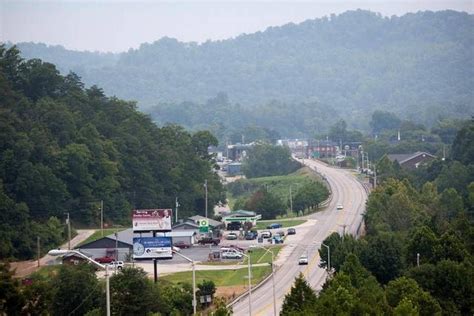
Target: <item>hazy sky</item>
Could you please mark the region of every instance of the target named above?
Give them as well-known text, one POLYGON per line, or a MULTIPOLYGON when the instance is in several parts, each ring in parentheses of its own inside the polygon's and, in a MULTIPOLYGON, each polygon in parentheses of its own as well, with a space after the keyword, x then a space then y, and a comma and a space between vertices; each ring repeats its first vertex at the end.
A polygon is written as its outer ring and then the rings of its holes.
POLYGON ((58 1, 14 1, 0 0, 0 41, 22 42, 29 41, 63 45, 67 49, 118 52, 138 47, 141 43, 154 41, 164 36, 176 38, 181 41, 193 41, 202 42, 208 40, 226 39, 244 33, 251 33, 291 22, 299 23, 303 21, 359 8, 381 13, 386 16, 397 15, 424 10, 435 11, 449 9, 474 13, 474 0, 408 0, 386 1, 379 0, 365 1, 332 0, 294 1, 233 1, 229 0, 211 1, 125 1, 111 0, 93 1, 89 0, 75 1, 68 0, 58 1))

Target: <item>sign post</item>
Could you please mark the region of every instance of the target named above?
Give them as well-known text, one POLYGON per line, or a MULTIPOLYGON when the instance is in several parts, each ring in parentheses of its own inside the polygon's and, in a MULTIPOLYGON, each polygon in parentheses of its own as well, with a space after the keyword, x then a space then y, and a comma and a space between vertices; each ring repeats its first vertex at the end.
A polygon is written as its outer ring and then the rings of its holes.
POLYGON ((152 259, 154 267, 154 281, 157 282, 157 260, 172 259, 172 238, 164 236, 156 236, 156 232, 170 232, 172 229, 172 209, 140 209, 132 211, 132 228, 134 233, 151 232, 153 237, 133 237, 133 260, 148 259, 152 259))
POLYGON ((202 233, 208 233, 209 231, 209 223, 207 219, 203 219, 199 220, 199 232, 202 233))

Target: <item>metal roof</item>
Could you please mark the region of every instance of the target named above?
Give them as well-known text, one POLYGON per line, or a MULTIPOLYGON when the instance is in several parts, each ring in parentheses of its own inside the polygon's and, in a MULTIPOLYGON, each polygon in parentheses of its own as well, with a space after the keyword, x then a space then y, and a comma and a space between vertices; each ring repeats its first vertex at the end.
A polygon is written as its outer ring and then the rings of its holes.
MULTIPOLYGON (((131 228, 124 230, 117 233, 117 239, 118 241, 132 245, 133 243, 133 237, 137 237, 140 236, 140 233, 136 233, 134 234, 131 228)), ((192 230, 185 230, 181 231, 175 231, 164 233, 157 233, 156 236, 182 237, 190 237, 196 234, 196 232, 192 230)), ((143 237, 151 237, 153 236, 151 232, 146 232, 148 233, 141 233, 142 238, 143 237)), ((104 237, 114 240, 116 240, 115 233, 104 237)))

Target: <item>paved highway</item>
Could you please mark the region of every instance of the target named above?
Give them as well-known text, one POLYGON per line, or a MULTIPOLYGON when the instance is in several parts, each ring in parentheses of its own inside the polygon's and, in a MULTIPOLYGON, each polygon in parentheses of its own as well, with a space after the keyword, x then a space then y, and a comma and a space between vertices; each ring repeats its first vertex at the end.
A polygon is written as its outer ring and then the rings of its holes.
MULTIPOLYGON (((289 241, 283 251, 286 258, 277 269, 275 276, 275 288, 278 314, 280 310, 285 296, 290 290, 296 276, 301 272, 305 275, 307 280, 313 288, 319 291, 326 280, 327 274, 326 270, 319 268, 319 249, 323 240, 333 232, 345 232, 355 235, 362 220, 367 194, 364 188, 356 179, 352 171, 329 167, 317 161, 305 159, 304 163, 325 176, 332 189, 333 197, 326 210, 307 216, 313 224, 303 231, 296 233, 303 234, 293 242, 289 241), (309 265, 298 266, 298 259, 303 253, 308 254, 309 265), (336 210, 336 204, 343 204, 344 210, 336 210)), ((252 315, 274 315, 272 282, 271 280, 252 292, 252 315)), ((250 315, 248 295, 232 306, 234 315, 250 315)))

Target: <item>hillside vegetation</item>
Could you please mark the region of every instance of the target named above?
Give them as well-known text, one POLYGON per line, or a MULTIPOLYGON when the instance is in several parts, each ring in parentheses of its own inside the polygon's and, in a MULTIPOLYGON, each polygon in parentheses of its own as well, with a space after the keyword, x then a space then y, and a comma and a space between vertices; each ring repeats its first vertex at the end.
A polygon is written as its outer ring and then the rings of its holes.
POLYGON ((53 64, 43 62, 39 59, 23 60, 17 48, 0 48, 0 258, 30 258, 36 248, 36 237, 41 236, 42 248, 47 250, 57 246, 63 237, 65 213, 69 212, 74 225, 97 225, 100 220, 100 200, 104 201, 104 219, 107 224, 129 224, 131 211, 135 208, 174 208, 175 198, 179 198, 181 217, 190 216, 205 210, 203 180, 208 179, 209 203, 211 207, 223 196, 223 188, 213 170, 214 161, 207 151, 209 145, 217 145, 217 141, 210 133, 202 131, 191 134, 178 126, 157 127, 147 116, 137 111, 134 103, 107 96, 96 86, 86 89, 78 76, 72 73, 62 77, 53 64))
POLYGON ((281 132, 286 133, 291 126, 301 126, 300 131, 317 126, 322 130, 339 118, 346 119, 352 127, 367 128, 370 114, 374 109, 390 110, 407 118, 430 125, 441 116, 461 116, 474 109, 474 58, 474 20, 472 15, 453 11, 421 12, 401 16, 383 17, 379 14, 360 10, 278 27, 270 27, 263 32, 242 35, 232 39, 201 43, 183 43, 171 38, 164 38, 117 55, 97 55, 94 59, 92 53, 77 54, 54 47, 50 48, 21 44, 29 57, 40 57, 59 64, 64 71, 73 70, 81 76, 86 84, 99 84, 106 92, 123 98, 137 100, 142 108, 156 107, 150 110, 157 123, 180 122, 193 129, 231 121, 231 125, 254 121, 264 127, 278 126, 281 132), (221 92, 228 93, 228 104, 207 102, 221 92))

